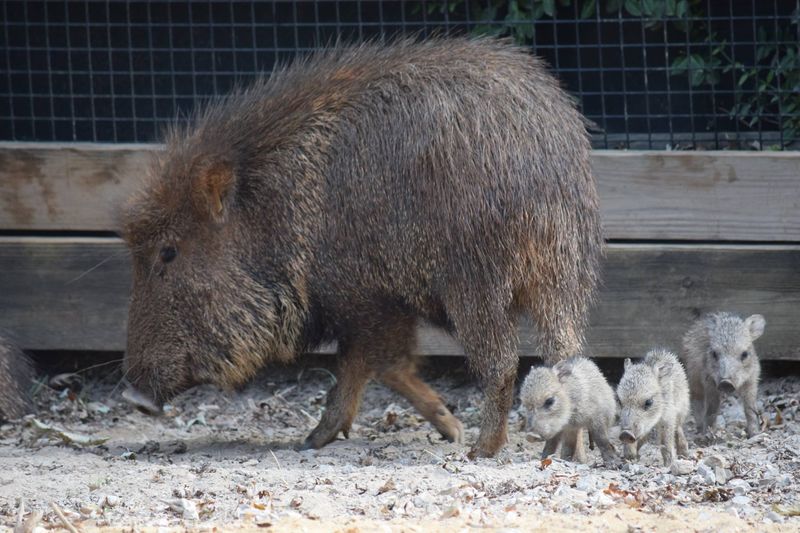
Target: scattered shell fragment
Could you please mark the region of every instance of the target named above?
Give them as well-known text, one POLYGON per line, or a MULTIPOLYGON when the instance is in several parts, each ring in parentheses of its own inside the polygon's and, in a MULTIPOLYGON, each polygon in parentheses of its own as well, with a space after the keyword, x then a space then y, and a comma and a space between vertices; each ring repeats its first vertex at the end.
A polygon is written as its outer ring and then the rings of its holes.
POLYGON ((68 444, 75 444, 81 446, 94 446, 103 444, 109 440, 109 437, 96 437, 80 433, 68 431, 58 427, 44 423, 35 418, 31 420, 33 426, 38 430, 44 434, 56 436, 68 444))
POLYGON ((182 516, 182 518, 189 520, 199 520, 199 514, 196 503, 191 500, 184 498, 180 498, 175 500, 163 501, 171 510, 182 516))

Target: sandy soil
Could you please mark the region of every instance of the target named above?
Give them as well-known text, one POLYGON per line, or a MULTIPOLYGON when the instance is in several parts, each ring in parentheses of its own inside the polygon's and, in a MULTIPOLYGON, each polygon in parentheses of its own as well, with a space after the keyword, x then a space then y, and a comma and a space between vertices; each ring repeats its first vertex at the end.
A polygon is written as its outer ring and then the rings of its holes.
MULTIPOLYGON (((113 377, 78 384, 73 377, 53 382, 38 393, 39 414, 0 428, 0 529, 15 527, 22 506, 22 524, 29 532, 61 525, 50 503, 54 503, 70 523, 87 532, 99 529, 152 531, 222 529, 293 531, 450 531, 454 530, 611 531, 799 531, 800 523, 800 380, 794 378, 768 379, 760 392, 767 425, 765 432, 749 440, 744 437, 742 409, 728 401, 722 411, 727 426, 714 443, 691 443, 691 457, 679 472, 660 466, 658 448, 646 445, 641 462, 612 470, 604 468, 596 450, 591 452, 589 466, 538 459, 543 444, 527 442, 516 410, 512 415, 511 442, 497 458, 468 461, 465 446, 445 443, 407 404, 378 385, 371 385, 351 436, 318 451, 298 451, 294 449, 318 419, 332 376, 324 369, 290 368, 271 372, 268 377, 238 393, 226 394, 205 386, 178 397, 167 416, 158 419, 139 414, 122 401, 113 377), (108 440, 101 444, 75 444, 83 438, 108 440), (54 432, 35 427, 38 423, 55 427, 54 432), (59 428, 77 433, 62 438, 59 428)), ((432 381, 467 427, 470 443, 477 435, 481 394, 470 379, 458 371, 432 381)))

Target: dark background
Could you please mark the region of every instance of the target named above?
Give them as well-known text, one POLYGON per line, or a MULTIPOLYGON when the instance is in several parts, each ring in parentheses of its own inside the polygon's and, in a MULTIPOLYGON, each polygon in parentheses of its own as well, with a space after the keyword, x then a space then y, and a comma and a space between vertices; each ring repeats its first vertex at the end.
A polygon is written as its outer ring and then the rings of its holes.
MULTIPOLYGON (((677 58, 691 54, 708 54, 720 43, 736 62, 757 67, 758 27, 797 33, 798 0, 701 0, 702 20, 692 21, 715 35, 714 41, 702 40, 681 29, 674 19, 657 24, 624 11, 608 14, 600 0, 593 16, 581 19, 579 0, 537 20, 513 20, 507 9, 509 2, 383 2, 369 1, 265 2, 0 2, 0 140, 33 141, 148 142, 156 141, 161 127, 209 96, 226 92, 238 80, 245 80, 340 37, 346 41, 386 37, 413 32, 465 34, 479 29, 504 32, 510 23, 529 37, 518 39, 547 60, 569 91, 577 97, 585 114, 599 126, 593 137, 597 148, 785 148, 798 140, 780 126, 786 115, 773 106, 760 110, 752 126, 731 113, 738 92, 749 89, 736 86, 740 71, 717 69, 718 82, 692 87, 687 74, 676 74, 670 67, 677 58), (486 8, 498 5, 492 21, 481 20, 486 8)), ((785 87, 784 91, 798 93, 800 87, 785 87)))

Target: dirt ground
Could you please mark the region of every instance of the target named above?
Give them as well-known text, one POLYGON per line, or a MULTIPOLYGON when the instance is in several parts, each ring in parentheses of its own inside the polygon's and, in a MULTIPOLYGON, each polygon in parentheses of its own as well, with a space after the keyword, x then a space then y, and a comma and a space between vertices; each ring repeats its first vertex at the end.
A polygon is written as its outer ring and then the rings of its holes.
MULTIPOLYGON (((275 370, 239 393, 223 393, 211 387, 197 388, 176 399, 166 417, 152 418, 133 410, 121 400, 117 372, 100 377, 62 376, 44 383, 37 395, 38 414, 0 428, 0 528, 40 531, 64 525, 51 504, 55 505, 68 523, 84 531, 168 531, 172 530, 381 531, 523 530, 528 531, 800 531, 800 378, 767 378, 761 388, 766 430, 752 439, 745 439, 741 408, 728 400, 721 414, 728 426, 713 443, 691 443, 692 458, 682 463, 682 472, 662 467, 656 445, 645 445, 641 462, 612 470, 604 468, 596 450, 591 452, 589 466, 539 459, 543 443, 527 442, 517 410, 512 413, 510 443, 497 458, 468 461, 465 446, 445 443, 405 402, 378 385, 370 385, 350 439, 338 441, 319 451, 294 450, 317 420, 333 377, 327 369, 306 366, 275 370)), ((482 396, 472 380, 460 370, 428 376, 466 426, 469 443, 476 438, 482 396)), ((460 367, 464 361, 453 357, 451 364, 460 367)))

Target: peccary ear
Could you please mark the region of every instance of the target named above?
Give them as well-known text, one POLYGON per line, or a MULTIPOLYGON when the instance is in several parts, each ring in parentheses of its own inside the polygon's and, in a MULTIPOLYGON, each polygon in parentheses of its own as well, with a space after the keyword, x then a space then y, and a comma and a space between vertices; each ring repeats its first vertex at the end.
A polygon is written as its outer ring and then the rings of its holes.
POLYGON ((668 363, 661 363, 654 367, 659 380, 666 378, 672 374, 673 368, 672 364, 668 363))
POLYGON ((201 204, 201 209, 206 209, 215 222, 224 222, 232 199, 235 181, 232 165, 226 162, 216 162, 205 168, 200 174, 196 188, 201 204))
POLYGON ((627 372, 628 368, 632 365, 632 362, 630 358, 626 358, 624 361, 624 370, 626 370, 627 372))
POLYGON ((557 376, 560 382, 562 382, 568 377, 572 375, 572 370, 573 366, 571 361, 565 360, 557 363, 552 367, 557 376))
POLYGON ((763 333, 765 328, 765 320, 763 316, 758 314, 754 314, 749 317, 745 320, 745 325, 748 329, 750 333, 751 340, 755 340, 760 337, 763 333))

